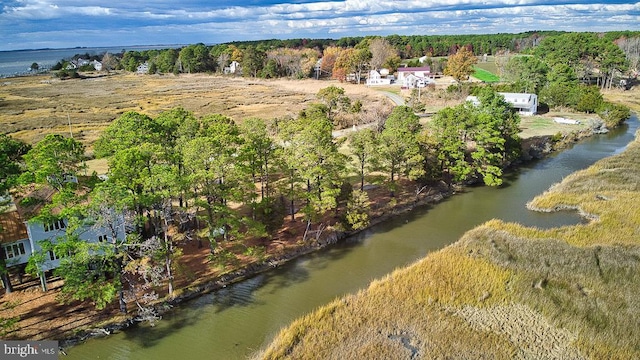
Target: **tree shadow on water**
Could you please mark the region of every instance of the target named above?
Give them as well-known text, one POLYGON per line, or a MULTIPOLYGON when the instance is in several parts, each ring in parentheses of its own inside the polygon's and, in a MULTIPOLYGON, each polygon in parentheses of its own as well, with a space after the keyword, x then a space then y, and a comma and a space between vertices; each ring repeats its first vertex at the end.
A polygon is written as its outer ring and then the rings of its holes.
POLYGON ((194 311, 182 311, 179 309, 174 309, 163 315, 163 319, 158 321, 153 326, 148 323, 138 323, 133 325, 124 332, 125 340, 130 341, 144 348, 149 348, 156 345, 170 335, 183 328, 193 325, 200 320, 198 312, 194 311))
POLYGON ((199 321, 205 321, 207 316, 220 313, 233 307, 254 305, 259 303, 254 296, 255 291, 265 285, 265 274, 258 275, 207 294, 200 296, 178 305, 162 315, 162 319, 156 322, 153 326, 148 323, 135 324, 124 332, 126 339, 146 348, 155 346, 169 336, 184 328, 196 325, 199 321))

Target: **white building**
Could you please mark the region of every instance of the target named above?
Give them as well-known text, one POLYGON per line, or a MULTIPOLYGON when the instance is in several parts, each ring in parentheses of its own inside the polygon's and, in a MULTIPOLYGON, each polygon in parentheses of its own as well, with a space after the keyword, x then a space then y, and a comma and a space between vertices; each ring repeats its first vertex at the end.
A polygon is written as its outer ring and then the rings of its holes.
MULTIPOLYGON (((503 96, 508 103, 517 110, 520 114, 525 116, 529 116, 533 115, 537 113, 538 101, 538 97, 536 94, 522 93, 504 93, 500 92, 499 94, 503 96)), ((476 106, 480 104, 478 98, 474 96, 468 96, 465 100, 471 102, 476 106)))
POLYGON ((427 77, 419 77, 415 75, 411 74, 409 75, 404 77, 402 85, 403 87, 411 89, 414 88, 421 88, 431 84, 435 84, 435 80, 431 78, 427 77))
POLYGON ((149 70, 149 66, 148 62, 146 62, 144 63, 139 65, 136 70, 136 73, 141 74, 148 74, 149 70))
POLYGON ((94 67, 94 69, 97 71, 101 71, 102 69, 102 63, 96 60, 94 60, 89 63, 94 67))
MULTIPOLYGON (((391 78, 386 77, 382 77, 381 73, 375 70, 371 70, 368 75, 366 82, 367 87, 368 86, 373 86, 390 85, 391 83, 391 78)), ((388 75, 388 70, 387 73, 388 75)))
POLYGON ((89 64, 91 62, 87 59, 79 58, 77 60, 77 66, 79 67, 84 66, 89 64))
POLYGON ((404 87, 408 88, 412 88, 418 86, 418 84, 427 84, 432 82, 430 68, 428 65, 423 67, 410 67, 398 68, 398 76, 397 81, 404 87))
POLYGON ((224 68, 223 70, 224 74, 235 74, 235 73, 240 71, 240 63, 236 61, 232 61, 229 66, 224 68))

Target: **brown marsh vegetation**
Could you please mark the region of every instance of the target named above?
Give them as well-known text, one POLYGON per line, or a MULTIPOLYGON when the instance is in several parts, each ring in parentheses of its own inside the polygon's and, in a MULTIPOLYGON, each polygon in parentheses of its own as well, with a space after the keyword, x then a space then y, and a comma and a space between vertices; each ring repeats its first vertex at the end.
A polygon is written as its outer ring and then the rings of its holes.
MULTIPOLYGON (((276 79, 272 80, 250 79, 199 74, 167 75, 114 74, 81 79, 59 80, 46 75, 5 79, 0 85, 0 124, 2 131, 30 143, 35 143, 49 133, 67 133, 71 130, 75 137, 90 147, 109 123, 127 111, 136 111, 152 116, 175 107, 181 106, 199 116, 217 113, 228 116, 237 121, 250 117, 257 117, 268 119, 295 116, 311 102, 317 101, 316 95, 320 89, 333 85, 345 88, 346 93, 353 101, 360 100, 368 108, 389 106, 390 102, 379 90, 399 92, 398 88, 374 88, 330 81, 276 79)), ((551 115, 576 117, 576 114, 558 114, 522 118, 522 137, 527 137, 575 131, 577 126, 554 124, 551 115)), ((439 95, 446 86, 442 85, 435 91, 422 95, 429 111, 436 111, 446 106, 453 106, 463 100, 439 95)), ((614 94, 619 97, 625 94, 614 94)))
POLYGON ((598 162, 586 170, 573 174, 529 203, 531 208, 543 211, 578 209, 592 220, 587 224, 544 230, 493 220, 467 233, 460 241, 409 266, 372 283, 368 289, 335 301, 297 320, 279 334, 269 347, 257 356, 265 359, 298 358, 312 359, 369 358, 401 359, 466 358, 510 359, 514 358, 609 359, 640 359, 640 301, 637 296, 640 291, 640 176, 640 139, 636 139, 623 153, 598 162))
POLYGON ((266 119, 295 116, 310 103, 317 101, 316 94, 320 89, 334 84, 344 88, 347 96, 370 106, 389 102, 383 95, 366 87, 329 81, 303 80, 265 80, 197 74, 175 76, 119 74, 61 81, 47 76, 39 76, 4 79, 0 86, 0 125, 3 131, 30 143, 35 143, 49 133, 68 133, 70 120, 74 137, 90 146, 107 125, 126 111, 136 111, 152 116, 180 105, 198 116, 212 114, 223 114, 237 121, 250 117, 258 117, 266 119))

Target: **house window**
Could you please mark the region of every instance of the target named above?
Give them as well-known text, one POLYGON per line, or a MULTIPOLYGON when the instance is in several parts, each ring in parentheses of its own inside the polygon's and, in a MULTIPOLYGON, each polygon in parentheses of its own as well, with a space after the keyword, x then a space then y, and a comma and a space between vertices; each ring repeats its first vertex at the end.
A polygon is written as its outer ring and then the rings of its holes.
POLYGON ((56 260, 59 258, 53 251, 49 250, 48 253, 49 257, 51 261, 56 260))
POLYGON ((5 255, 5 259, 10 259, 17 256, 24 255, 26 252, 23 243, 16 243, 18 244, 13 244, 5 246, 4 247, 5 255))
POLYGON ((108 235, 101 235, 99 236, 98 237, 98 242, 106 242, 108 241, 107 236, 108 235))
POLYGON ((45 232, 63 229, 66 228, 66 223, 65 225, 64 220, 56 220, 55 222, 49 223, 44 224, 44 228, 45 232))

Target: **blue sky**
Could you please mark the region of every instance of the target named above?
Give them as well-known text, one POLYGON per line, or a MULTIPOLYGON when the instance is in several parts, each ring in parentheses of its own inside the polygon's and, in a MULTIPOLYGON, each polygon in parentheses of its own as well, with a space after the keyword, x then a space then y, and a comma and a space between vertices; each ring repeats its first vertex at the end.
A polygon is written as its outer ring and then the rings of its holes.
POLYGON ((83 46, 95 47, 131 45, 189 44, 201 42, 209 44, 240 40, 256 40, 276 38, 338 38, 348 36, 383 35, 396 34, 409 35, 513 33, 535 30, 593 31, 640 30, 640 2, 627 1, 577 0, 347 0, 251 0, 247 1, 215 0, 208 1, 180 0, 163 1, 159 0, 1 0, 0 5, 0 51, 33 48, 57 48, 83 46))

